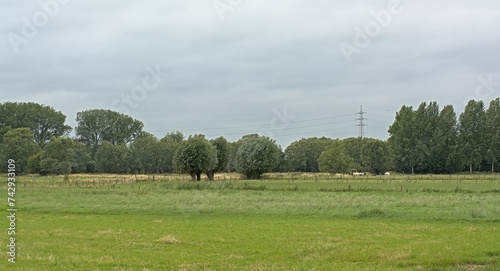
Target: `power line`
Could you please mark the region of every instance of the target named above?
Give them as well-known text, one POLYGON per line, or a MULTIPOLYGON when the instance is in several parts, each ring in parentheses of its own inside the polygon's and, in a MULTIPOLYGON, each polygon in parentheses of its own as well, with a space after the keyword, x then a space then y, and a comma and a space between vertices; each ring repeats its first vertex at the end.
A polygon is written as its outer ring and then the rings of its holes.
MULTIPOLYGON (((347 129, 355 126, 344 126, 342 127, 332 128, 319 130, 309 131, 300 132, 296 133, 279 133, 279 136, 290 136, 297 135, 314 133, 327 132, 335 130, 347 129)), ((240 132, 236 133, 228 133, 224 134, 224 136, 231 135, 241 135, 250 134, 247 132, 248 133, 243 132, 240 132)), ((218 136, 220 135, 204 135, 207 137, 213 137, 218 136)), ((253 132, 256 134, 258 134, 258 132, 253 132)))
POLYGON ((282 134, 282 136, 288 136, 304 134, 314 133, 327 132, 334 130, 337 130, 351 128, 354 126, 343 126, 345 127, 332 128, 324 130, 310 131, 297 133, 287 134, 282 134))
MULTIPOLYGON (((206 128, 201 129, 199 128, 177 129, 163 130, 155 130, 152 132, 164 132, 174 130, 190 131, 207 130, 221 130, 228 129, 247 128, 251 128, 260 127, 264 128, 269 126, 270 124, 268 123, 266 124, 251 125, 235 126, 218 127, 206 128)), ((305 122, 310 122, 312 121, 328 119, 352 116, 352 114, 345 114, 343 115, 339 115, 326 117, 309 119, 304 120, 292 121, 287 121, 287 125, 289 124, 305 122)), ((311 127, 315 127, 313 126, 308 126, 304 127, 301 128, 311 127)), ((320 124, 323 125, 329 125, 327 124, 320 124)), ((329 123, 332 124, 337 124, 335 123, 329 123)), ((286 129, 290 129, 292 128, 288 128, 286 129)))
MULTIPOLYGON (((300 129, 307 128, 317 127, 329 125, 347 123, 352 122, 352 120, 348 120, 346 121, 341 121, 337 122, 320 124, 303 126, 297 127, 289 127, 281 129, 279 129, 280 131, 300 129)), ((224 135, 236 135, 244 133, 253 133, 251 132, 234 132, 232 133, 224 133, 224 135)), ((206 135, 207 137, 214 136, 218 136, 216 135, 206 135)), ((197 129, 200 131, 205 130, 203 129, 197 129)), ((333 129, 338 129, 336 128, 330 128, 330 130, 333 129)), ((351 127, 353 126, 348 126, 351 127)))

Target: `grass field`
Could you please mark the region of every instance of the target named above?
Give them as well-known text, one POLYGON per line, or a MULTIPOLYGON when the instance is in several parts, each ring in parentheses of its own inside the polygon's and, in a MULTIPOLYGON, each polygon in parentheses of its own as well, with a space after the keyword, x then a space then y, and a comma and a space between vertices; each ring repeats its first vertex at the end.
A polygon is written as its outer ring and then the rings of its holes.
MULTIPOLYGON (((2 255, 0 270, 500 270, 500 179, 491 175, 433 176, 400 176, 356 178, 299 174, 278 176, 268 175, 268 179, 260 181, 234 180, 234 176, 224 175, 215 182, 199 182, 173 181, 181 176, 156 176, 154 183, 151 176, 105 176, 75 175, 66 180, 62 177, 22 177, 17 180, 16 201, 18 210, 16 229, 17 250, 16 265, 7 262, 7 204, 0 222, 4 233, 0 240, 2 255)), ((0 200, 7 202, 6 177, 2 176, 4 192, 0 194, 0 200)))

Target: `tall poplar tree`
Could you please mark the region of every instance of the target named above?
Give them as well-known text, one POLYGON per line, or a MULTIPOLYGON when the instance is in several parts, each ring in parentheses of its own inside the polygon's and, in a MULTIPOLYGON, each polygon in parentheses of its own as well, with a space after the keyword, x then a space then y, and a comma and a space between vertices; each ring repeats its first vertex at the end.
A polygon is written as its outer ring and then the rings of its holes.
POLYGON ((415 136, 416 128, 416 121, 415 114, 411 106, 403 106, 398 113, 397 111, 394 123, 390 126, 388 131, 390 135, 388 141, 396 156, 396 165, 399 171, 409 171, 413 174, 415 171, 415 167, 418 162, 418 154, 416 146, 418 142, 415 136))
POLYGON ((491 101, 488 109, 486 112, 486 158, 491 164, 491 170, 493 174, 495 171, 495 164, 497 163, 500 156, 500 98, 491 101))
POLYGON ((486 145, 485 139, 486 123, 486 115, 484 109, 484 105, 482 101, 470 100, 466 106, 464 112, 460 115, 459 122, 459 147, 461 150, 461 156, 467 164, 471 173, 476 165, 479 168, 480 163, 485 157, 486 153, 485 149, 486 145))

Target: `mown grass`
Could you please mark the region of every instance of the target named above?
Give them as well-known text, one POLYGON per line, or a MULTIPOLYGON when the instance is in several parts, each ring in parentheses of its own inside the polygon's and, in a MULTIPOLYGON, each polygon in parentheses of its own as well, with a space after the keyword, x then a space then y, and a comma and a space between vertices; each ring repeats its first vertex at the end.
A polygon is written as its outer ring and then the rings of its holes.
MULTIPOLYGON (((126 182, 131 176, 100 176, 98 182, 96 176, 70 176, 68 183, 61 177, 26 177, 19 180, 16 201, 18 209, 18 256, 16 265, 9 264, 6 255, 0 262, 0 270, 500 270, 500 191, 500 181, 495 179, 480 180, 456 178, 443 180, 428 178, 415 180, 401 179, 310 179, 250 181, 241 180, 212 182, 156 181, 126 182)), ((1 250, 6 251, 7 233, 0 241, 1 250)), ((7 219, 2 219, 0 225, 7 230, 7 219)), ((0 198, 6 202, 7 188, 0 198)))

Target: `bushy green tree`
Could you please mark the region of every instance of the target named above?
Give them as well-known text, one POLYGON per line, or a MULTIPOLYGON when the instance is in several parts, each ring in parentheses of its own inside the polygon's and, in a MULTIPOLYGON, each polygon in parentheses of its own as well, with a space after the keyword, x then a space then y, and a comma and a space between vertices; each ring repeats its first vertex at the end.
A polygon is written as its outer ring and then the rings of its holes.
MULTIPOLYGON (((90 157, 85 146, 81 143, 69 138, 62 137, 58 138, 52 137, 49 143, 47 143, 42 154, 40 155, 39 166, 39 173, 44 174, 58 174, 81 173, 86 172, 86 165, 90 159, 90 157)), ((30 160, 31 169, 38 167, 33 163, 36 163, 37 158, 33 156, 33 160, 30 160)))
POLYGON ((75 129, 78 140, 93 150, 93 154, 98 151, 99 146, 104 140, 114 145, 127 144, 132 142, 137 138, 144 134, 143 128, 144 124, 140 121, 136 120, 129 116, 110 110, 95 109, 79 112, 78 111, 76 120, 78 124, 75 129))
POLYGON ((281 152, 275 141, 267 137, 253 136, 251 137, 244 138, 236 153, 236 166, 238 171, 243 174, 249 179, 257 179, 261 178, 261 175, 270 171, 277 166, 281 152))
POLYGON ((35 154, 29 157, 27 161, 28 172, 31 173, 39 173, 43 175, 42 171, 41 162, 44 151, 40 151, 35 154))
POLYGON ((160 171, 161 154, 161 150, 160 143, 154 136, 144 136, 137 139, 129 145, 130 153, 130 167, 133 172, 146 173, 155 173, 160 171))
POLYGON ((210 141, 210 142, 213 146, 215 149, 217 158, 217 162, 215 165, 215 167, 207 172, 207 176, 209 180, 214 180, 214 175, 218 172, 222 172, 226 170, 228 166, 229 154, 229 146, 227 140, 223 137, 219 137, 217 138, 210 141))
MULTIPOLYGON (((24 173, 28 171, 28 158, 40 151, 39 145, 34 142, 33 138, 34 138, 33 134, 29 128, 18 128, 6 132, 3 138, 3 141, 0 145, 0 161, 6 161, 9 159, 14 159, 16 163, 16 172, 20 173, 24 173)), ((7 163, 3 162, 0 166, 4 172, 8 171, 7 170, 7 163)))
POLYGON ((56 110, 49 106, 46 106, 31 102, 25 103, 7 102, 0 105, 0 129, 9 126, 12 128, 29 128, 33 134, 33 139, 42 147, 48 142, 50 138, 63 136, 71 131, 71 127, 66 125, 65 126, 66 116, 61 112, 56 110))
POLYGON ((345 148, 346 154, 353 158, 356 165, 356 169, 357 171, 361 171, 363 169, 364 165, 362 157, 362 150, 364 145, 369 139, 370 138, 351 137, 340 140, 343 145, 345 148))
POLYGON ((193 181, 200 181, 202 173, 213 169, 217 163, 217 154, 215 149, 210 142, 209 142, 202 136, 193 136, 180 144, 174 155, 174 167, 177 172, 189 173, 193 181))
POLYGON ((345 147, 339 140, 335 140, 322 152, 318 160, 319 166, 321 172, 338 173, 347 173, 353 170, 356 166, 353 158, 349 156, 346 152, 345 147))
POLYGON ((320 138, 314 137, 313 138, 303 139, 294 142, 286 148, 284 153, 288 170, 292 171, 303 172, 319 172, 318 159, 320 155, 333 141, 332 139, 324 137, 320 138))
POLYGON ((128 147, 124 144, 115 145, 107 141, 102 141, 101 145, 95 155, 95 161, 97 165, 97 171, 103 173, 124 173, 128 172, 129 168, 128 153, 128 147))
POLYGON ((181 132, 177 131, 178 132, 168 133, 160 140, 158 148, 159 148, 159 152, 158 156, 159 162, 159 168, 160 172, 168 172, 170 173, 174 171, 174 166, 173 164, 175 152, 182 142, 183 142, 184 138, 183 134, 181 132))
POLYGON ((362 151, 362 156, 363 162, 368 171, 376 174, 380 174, 390 170, 394 167, 393 166, 394 158, 393 153, 389 146, 387 142, 381 140, 375 139, 371 139, 364 144, 362 151))
POLYGON ((239 148, 243 143, 244 142, 250 139, 256 138, 260 138, 258 134, 250 134, 242 136, 242 138, 235 142, 228 142, 229 150, 228 165, 228 169, 230 172, 234 172, 238 171, 236 162, 237 160, 237 153, 239 148))
POLYGON ((6 133, 12 130, 13 130, 10 126, 6 126, 2 128, 0 128, 0 143, 3 142, 3 138, 6 133))

